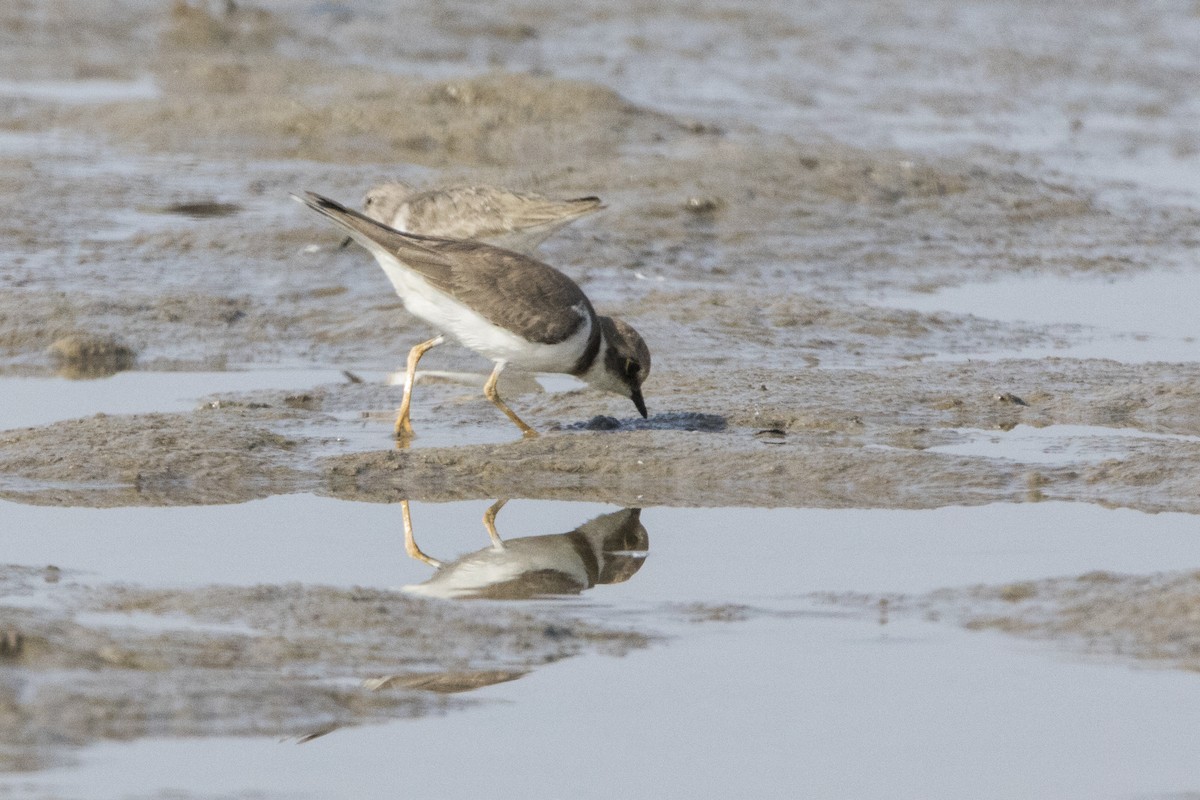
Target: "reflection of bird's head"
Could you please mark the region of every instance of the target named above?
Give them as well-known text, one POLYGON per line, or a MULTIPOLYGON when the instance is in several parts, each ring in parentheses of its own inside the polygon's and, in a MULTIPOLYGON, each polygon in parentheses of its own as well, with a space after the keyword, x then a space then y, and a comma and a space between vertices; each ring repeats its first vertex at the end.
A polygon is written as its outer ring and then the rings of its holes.
POLYGON ((405 592, 429 596, 469 599, 521 599, 579 593, 597 584, 618 583, 627 580, 639 570, 648 548, 648 535, 639 518, 640 509, 625 509, 597 517, 568 533, 506 539, 501 547, 488 547, 444 564, 424 583, 404 587, 405 592))
POLYGON ((590 544, 599 565, 594 584, 608 584, 625 582, 640 569, 649 547, 648 533, 640 521, 640 509, 633 508, 620 511, 598 517, 580 526, 575 533, 583 536, 590 544))

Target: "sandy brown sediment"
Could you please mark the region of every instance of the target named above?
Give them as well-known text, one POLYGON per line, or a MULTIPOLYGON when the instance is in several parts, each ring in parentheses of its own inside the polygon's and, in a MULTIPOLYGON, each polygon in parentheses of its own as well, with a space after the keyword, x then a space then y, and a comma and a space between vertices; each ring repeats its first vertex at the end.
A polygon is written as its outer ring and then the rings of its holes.
POLYGON ((602 214, 548 242, 542 255, 581 282, 601 309, 625 312, 650 329, 656 351, 689 360, 719 347, 733 353, 744 343, 796 348, 788 357, 830 365, 917 359, 932 352, 983 352, 1080 341, 1089 335, 1075 327, 1039 328, 872 308, 846 296, 885 295, 1020 274, 1123 275, 1174 261, 1194 243, 1195 211, 1180 207, 1109 209, 1087 189, 1029 175, 1006 163, 921 158, 902 151, 870 150, 749 131, 727 134, 687 125, 630 103, 604 87, 543 76, 496 72, 449 83, 328 65, 316 70, 274 52, 245 55, 202 48, 157 74, 163 97, 82 105, 33 104, 11 126, 55 126, 67 136, 61 155, 0 159, 0 176, 23 200, 0 224, 0 234, 14 256, 0 288, 0 366, 46 364, 44 349, 68 332, 120 338, 139 353, 140 363, 301 360, 354 364, 403 353, 402 339, 428 332, 405 315, 371 258, 357 249, 336 252, 337 233, 324 230, 286 197, 309 187, 353 203, 372 182, 424 164, 439 169, 432 182, 495 182, 549 192, 599 193, 609 208, 602 214), (195 74, 237 58, 259 58, 244 67, 250 85, 232 97, 195 74), (436 138, 423 155, 385 140, 403 134, 407 125, 450 138, 462 126, 461 143, 436 138), (231 213, 197 218, 164 210, 208 204, 231 213), (112 165, 81 184, 75 173, 97 162, 112 165), (141 161, 143 148, 159 150, 158 160, 141 161), (689 203, 697 197, 710 201, 701 214, 689 203))
MULTIPOLYGON (((26 485, 47 484, 35 493, 45 504, 156 505, 239 502, 305 486, 298 464, 297 442, 269 429, 268 425, 289 417, 289 410, 237 408, 202 411, 189 414, 155 414, 136 416, 97 415, 41 428, 10 431, 0 434, 7 452, 2 472, 26 485)), ((22 491, 8 496, 20 498, 22 491)))
POLYGON ((653 142, 682 131, 669 117, 631 106, 615 92, 597 85, 516 74, 487 75, 437 81, 414 79, 368 68, 342 65, 335 60, 287 56, 279 45, 282 41, 312 43, 290 27, 282 15, 248 7, 215 14, 203 6, 179 2, 160 18, 157 45, 144 58, 143 68, 154 73, 160 98, 113 103, 98 107, 43 109, 22 125, 85 127, 125 140, 136 140, 156 150, 186 151, 223 156, 234 142, 241 152, 261 158, 297 158, 352 163, 396 161, 434 166, 504 165, 518 158, 554 162, 566 157, 613 158, 628 144, 653 142))
MULTIPOLYGON (((1200 497, 1190 479, 1200 454, 1197 432, 1200 373, 1186 365, 1124 365, 1114 362, 1061 360, 915 364, 884 371, 808 369, 786 374, 760 366, 727 379, 720 358, 711 368, 695 373, 665 372, 659 392, 646 392, 655 415, 648 422, 629 417, 628 401, 587 391, 524 395, 513 401, 547 433, 532 442, 398 450, 388 444, 389 420, 384 412, 377 449, 346 453, 331 445, 346 410, 388 409, 400 391, 355 384, 328 385, 300 394, 265 392, 218 398, 192 413, 96 417, 0 434, 0 472, 10 477, 3 496, 24 502, 128 505, 235 502, 271 494, 310 491, 367 500, 527 497, 600 500, 626 505, 743 505, 923 508, 1004 500, 1077 499, 1149 510, 1200 511, 1200 497), (1092 426, 1099 451, 1060 463, 1023 463, 1019 452, 1007 458, 949 455, 932 451, 983 431, 1003 432, 1019 424, 1036 429, 1060 425, 1092 426), (595 414, 616 414, 616 430, 586 430, 595 414), (1141 429, 1148 437, 1103 437, 1106 429, 1141 429)), ((457 385, 419 385, 421 425, 505 429, 506 422, 475 390, 457 385)))
MULTIPOLYGON (((609 501, 628 504, 922 507, 1001 500, 1082 499, 1152 510, 1199 510, 1200 496, 1188 478, 1200 445, 1186 439, 1150 439, 1114 448, 1111 455, 1052 465, 1022 463, 1020 455, 1004 458, 948 456, 927 449, 960 440, 963 430, 1003 431, 1014 426, 1088 425, 1103 428, 1134 428, 1153 433, 1196 436, 1199 373, 1190 366, 1044 360, 962 364, 911 365, 882 371, 815 369, 788 374, 761 367, 726 374, 721 366, 690 376, 669 374, 665 398, 647 390, 652 410, 700 412, 726 420, 723 432, 639 431, 555 433, 538 440, 507 445, 354 454, 327 459, 327 484, 334 493, 432 492, 432 496, 505 495, 508 491, 547 497, 586 497, 589 491, 609 501), (781 432, 770 443, 755 435, 764 429, 781 432)), ((544 408, 562 417, 583 418, 596 399, 583 392, 534 400, 534 413, 544 408)))

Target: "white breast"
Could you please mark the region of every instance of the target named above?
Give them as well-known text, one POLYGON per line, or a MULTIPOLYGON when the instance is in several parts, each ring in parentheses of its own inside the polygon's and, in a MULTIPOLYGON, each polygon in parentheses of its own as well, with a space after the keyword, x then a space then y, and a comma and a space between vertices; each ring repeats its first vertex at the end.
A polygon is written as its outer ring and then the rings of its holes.
POLYGON ((532 372, 566 372, 574 366, 586 348, 594 324, 582 302, 573 309, 584 322, 572 336, 557 344, 530 343, 519 336, 489 321, 485 317, 434 288, 421 276, 381 249, 372 249, 373 253, 409 312, 422 319, 440 331, 451 335, 467 347, 496 362, 502 362, 532 372))

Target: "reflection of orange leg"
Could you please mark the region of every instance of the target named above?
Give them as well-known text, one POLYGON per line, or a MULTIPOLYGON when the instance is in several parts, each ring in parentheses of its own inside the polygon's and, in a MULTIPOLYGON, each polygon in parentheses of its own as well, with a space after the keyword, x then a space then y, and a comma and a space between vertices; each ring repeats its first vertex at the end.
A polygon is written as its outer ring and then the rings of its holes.
POLYGON ((408 356, 403 398, 398 413, 394 429, 396 438, 411 435, 413 431, 410 420, 410 412, 411 398, 415 377, 415 370, 420 359, 428 350, 441 344, 446 340, 440 335, 415 346, 411 349, 408 356))
POLYGON ((532 438, 538 436, 537 432, 520 419, 500 398, 496 387, 500 374, 504 368, 504 362, 497 362, 495 367, 484 387, 485 396, 502 411, 521 429, 525 438, 532 438))
POLYGON ((500 510, 508 501, 507 499, 500 499, 491 505, 484 514, 483 521, 495 549, 504 549, 504 545, 502 540, 498 534, 495 527, 495 520, 496 516, 500 510))
POLYGON ((423 562, 433 567, 438 568, 442 566, 441 562, 428 556, 421 551, 415 542, 413 534, 409 505, 408 500, 401 500, 402 515, 405 537, 405 545, 406 553, 412 558, 423 562))

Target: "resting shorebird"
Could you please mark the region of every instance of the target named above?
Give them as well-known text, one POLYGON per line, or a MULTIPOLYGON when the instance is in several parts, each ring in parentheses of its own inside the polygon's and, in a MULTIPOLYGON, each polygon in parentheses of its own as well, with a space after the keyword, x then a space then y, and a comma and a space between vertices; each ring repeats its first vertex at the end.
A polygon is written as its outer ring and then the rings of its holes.
POLYGON ((407 593, 433 597, 471 599, 528 599, 550 595, 577 594, 598 584, 613 584, 627 580, 640 569, 649 548, 648 535, 640 520, 640 509, 626 509, 594 518, 568 533, 522 537, 502 540, 495 528, 495 516, 507 501, 497 501, 485 513, 484 522, 493 546, 445 563, 426 555, 415 543, 408 502, 404 500, 402 504, 406 551, 409 556, 436 568, 437 572, 424 583, 402 587, 407 593))
MULTIPOLYGON (((372 187, 363 200, 363 211, 367 216, 396 230, 430 236, 478 241, 531 255, 542 242, 560 228, 603 207, 598 197, 586 197, 568 200, 557 200, 533 193, 521 193, 493 186, 469 186, 430 190, 418 190, 402 182, 388 182, 372 187)), ((343 247, 352 240, 349 236, 342 243, 343 247)))
POLYGON ((569 277, 550 266, 518 253, 476 242, 437 238, 399 232, 313 192, 295 198, 345 228, 353 239, 373 254, 410 312, 444 333, 412 347, 408 356, 403 398, 394 428, 398 439, 412 432, 409 414, 416 365, 426 351, 445 342, 445 333, 496 363, 484 387, 485 396, 514 422, 527 437, 538 435, 500 399, 495 384, 508 364, 535 373, 564 373, 579 377, 592 386, 629 397, 643 417, 648 416, 640 388, 650 371, 650 352, 637 331, 619 319, 597 315, 585 294, 569 277))

